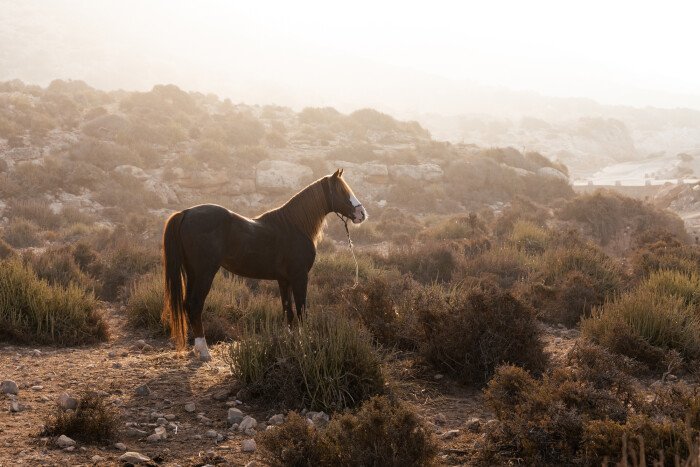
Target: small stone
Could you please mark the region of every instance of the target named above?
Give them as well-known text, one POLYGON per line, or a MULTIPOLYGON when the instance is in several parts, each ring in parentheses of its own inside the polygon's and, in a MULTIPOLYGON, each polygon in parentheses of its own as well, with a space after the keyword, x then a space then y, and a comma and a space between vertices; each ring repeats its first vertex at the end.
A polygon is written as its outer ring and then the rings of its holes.
POLYGON ((249 429, 254 428, 258 425, 256 419, 250 416, 245 416, 241 422, 240 421, 238 430, 244 432, 249 429))
POLYGON ((57 402, 60 408, 64 410, 76 410, 78 405, 78 400, 72 397, 68 394, 64 392, 59 395, 57 402))
POLYGON ((672 374, 668 374, 666 378, 669 381, 674 381, 678 380, 678 377, 676 375, 672 374))
POLYGON ((171 421, 175 420, 177 418, 175 414, 168 414, 164 415, 164 417, 166 420, 171 421))
POLYGON ((452 439, 458 436, 460 432, 459 430, 455 429, 451 430, 449 430, 444 433, 440 436, 441 439, 446 440, 452 439))
POLYGON ((255 461, 251 461, 247 463, 246 463, 244 467, 258 467, 261 465, 257 462, 255 461))
POLYGON ((248 428, 243 431, 243 432, 245 435, 253 437, 256 435, 257 431, 255 428, 248 428))
POLYGON ((112 364, 112 368, 116 369, 120 369, 124 366, 119 362, 115 362, 112 364))
POLYGON ((438 413, 435 417, 435 423, 439 425, 444 425, 447 421, 447 420, 446 416, 442 413, 438 413))
POLYGON ((236 408, 230 408, 228 411, 228 415, 227 417, 229 425, 235 424, 236 423, 240 424, 240 423, 244 418, 245 416, 241 410, 236 408))
POLYGON ((159 425, 167 425, 168 422, 166 418, 162 417, 161 417, 157 419, 156 423, 159 425))
POLYGON ((90 460, 94 463, 99 463, 105 460, 102 456, 97 455, 93 455, 90 460))
POLYGON ((117 352, 115 351, 110 351, 108 354, 108 358, 116 358, 117 356, 117 352))
POLYGON ((255 440, 251 438, 252 439, 246 439, 241 442, 242 451, 245 452, 255 452, 257 446, 255 440))
POLYGON ((196 409, 195 404, 193 403, 187 403, 186 405, 185 403, 184 409, 185 411, 190 413, 195 411, 196 409))
POLYGON ((477 432, 480 430, 481 426, 481 421, 478 417, 474 417, 467 420, 465 424, 467 429, 471 432, 477 432))
POLYGON ((17 395, 18 393, 18 388, 19 390, 17 383, 11 380, 6 380, 1 383, 0 384, 0 391, 4 394, 10 394, 17 395))
POLYGON ((276 414, 272 416, 268 419, 268 424, 273 425, 279 425, 283 423, 284 421, 284 416, 281 414, 276 414))
POLYGON ((311 418, 312 422, 317 426, 322 428, 329 423, 329 416, 325 413, 321 411, 314 414, 311 418))
POLYGON ((206 431, 205 435, 207 438, 211 438, 215 439, 218 438, 219 434, 217 431, 211 429, 206 431))
POLYGON ((239 427, 239 424, 235 423, 229 428, 229 431, 237 431, 239 427))
POLYGON ((155 433, 150 435, 146 438, 146 439, 147 442, 151 443, 160 442, 162 439, 163 438, 159 435, 155 433))
POLYGON ((10 403, 9 407, 9 411, 13 413, 16 413, 22 411, 24 407, 16 400, 12 400, 10 403))
POLYGON ((562 338, 558 337, 557 337, 554 339, 554 343, 557 344, 561 344, 562 340, 562 338))
POLYGON ((140 453, 136 452, 127 452, 122 455, 118 459, 120 462, 132 464, 137 464, 150 462, 151 460, 150 458, 140 453))
POLYGON ((444 375, 442 374, 435 374, 433 378, 436 380, 440 380, 444 378, 444 375))
POLYGON ((126 445, 123 443, 119 442, 114 444, 114 448, 120 451, 126 451, 127 449, 126 445))
POLYGON ((144 437, 148 434, 146 431, 133 427, 128 427, 126 431, 127 436, 131 437, 135 437, 139 438, 144 437))
POLYGON ((213 421, 207 417, 201 414, 200 413, 197 417, 198 421, 203 424, 208 426, 213 424, 213 421))
POLYGON ((229 393, 227 392, 219 392, 214 394, 213 393, 212 398, 215 400, 221 402, 225 401, 228 399, 229 393))
POLYGON ((61 435, 56 441, 56 445, 57 445, 62 448, 66 448, 71 446, 75 446, 76 442, 72 439, 68 437, 65 435, 61 435))
POLYGON ((75 450, 75 446, 69 446, 62 449, 64 450, 62 451, 71 452, 75 450))
POLYGON ((32 388, 31 389, 35 391, 39 391, 43 390, 44 387, 41 385, 35 385, 30 387, 32 388))
POLYGON ((32 353, 33 356, 38 357, 42 355, 42 352, 38 349, 33 349, 31 353, 32 353))
POLYGON ((81 453, 82 452, 86 452, 87 450, 87 448, 82 446, 80 448, 81 453))
POLYGON ((144 384, 145 385, 138 386, 135 390, 136 395, 139 396, 144 397, 150 395, 151 391, 149 387, 148 386, 144 384))
POLYGON ((152 349, 153 347, 144 340, 140 339, 141 340, 137 340, 133 347, 138 350, 145 351, 153 350, 152 349))

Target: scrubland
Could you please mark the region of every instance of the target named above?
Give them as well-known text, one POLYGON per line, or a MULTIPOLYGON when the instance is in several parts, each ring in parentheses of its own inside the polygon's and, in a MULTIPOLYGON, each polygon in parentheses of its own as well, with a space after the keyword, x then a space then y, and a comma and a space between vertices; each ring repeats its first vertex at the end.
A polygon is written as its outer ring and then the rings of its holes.
POLYGON ((244 464, 251 460, 270 465, 581 465, 626 464, 698 465, 700 421, 700 252, 675 214, 609 191, 577 196, 564 179, 546 175, 567 173, 567 168, 536 153, 523 154, 511 148, 482 149, 436 142, 416 122, 402 122, 368 108, 346 116, 332 109, 305 109, 297 114, 285 108, 245 106, 163 85, 147 93, 101 92, 79 82, 54 81, 46 90, 16 82, 0 83, 0 141, 4 141, 0 185, 3 214, 0 247, 0 324, 2 379, 17 380, 20 394, 5 396, 19 409, 1 414, 9 422, 0 433, 2 457, 29 463, 45 455, 54 463, 118 463, 117 441, 165 464, 244 464), (342 225, 331 217, 310 278, 308 319, 291 330, 284 323, 276 285, 219 273, 205 305, 205 331, 214 351, 214 362, 205 365, 175 351, 160 315, 163 304, 159 237, 168 214, 196 202, 216 201, 250 216, 285 200, 294 190, 230 193, 223 187, 188 188, 181 171, 222 173, 233 182, 242 169, 287 154, 320 178, 335 161, 396 166, 436 165, 443 174, 438 182, 394 176, 353 186, 361 201, 366 193, 371 220, 351 232, 358 259, 359 284, 354 285, 355 268, 342 225), (235 407, 264 421, 244 430, 225 411, 235 407), (79 398, 72 410, 55 409, 54 398, 64 391, 79 398), (68 435, 86 449, 56 449, 54 438, 68 435), (254 452, 242 452, 240 442, 256 439, 254 452), (165 427, 168 437, 152 438, 153 427, 165 427), (176 187, 174 198, 164 187, 176 187))

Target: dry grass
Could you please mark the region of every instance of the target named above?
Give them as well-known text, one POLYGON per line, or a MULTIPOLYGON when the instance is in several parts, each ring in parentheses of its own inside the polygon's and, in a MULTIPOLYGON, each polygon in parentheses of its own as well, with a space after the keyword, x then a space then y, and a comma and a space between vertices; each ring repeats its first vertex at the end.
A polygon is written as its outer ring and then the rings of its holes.
POLYGON ((91 443, 101 443, 114 440, 118 434, 119 417, 118 412, 101 396, 94 392, 86 392, 79 398, 78 405, 75 411, 65 411, 57 406, 46 422, 42 436, 57 436, 64 435, 79 441, 91 443))

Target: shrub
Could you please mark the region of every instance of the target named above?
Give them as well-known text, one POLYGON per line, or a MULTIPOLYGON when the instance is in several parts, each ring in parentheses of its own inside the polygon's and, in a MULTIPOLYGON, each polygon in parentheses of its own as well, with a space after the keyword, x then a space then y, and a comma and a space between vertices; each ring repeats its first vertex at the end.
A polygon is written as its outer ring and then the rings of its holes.
POLYGON ((23 256, 25 261, 36 273, 38 277, 47 281, 51 284, 66 287, 72 283, 86 290, 94 290, 96 285, 94 280, 83 271, 77 262, 73 254, 73 249, 69 246, 62 247, 50 247, 44 252, 39 254, 31 252, 23 256))
POLYGON ((4 241, 4 239, 0 237, 0 260, 5 259, 13 255, 14 251, 12 247, 4 241))
POLYGON ((472 239, 476 237, 482 237, 489 232, 484 222, 474 213, 466 215, 452 217, 437 225, 426 230, 421 236, 429 239, 442 240, 472 239))
POLYGON ((654 291, 641 286, 639 289, 625 294, 619 298, 595 310, 590 318, 585 319, 580 323, 583 335, 613 351, 639 360, 653 368, 658 368, 663 362, 663 353, 673 349, 689 360, 700 358, 700 317, 680 297, 660 295, 654 291))
POLYGON ((513 227, 510 239, 511 243, 519 250, 524 251, 529 254, 541 254, 547 249, 550 235, 546 230, 529 221, 518 220, 513 227))
POLYGON ((28 220, 21 218, 14 218, 3 228, 3 238, 7 243, 16 248, 23 248, 36 246, 41 242, 38 225, 28 220))
POLYGON ((262 433, 256 437, 262 448, 266 461, 275 466, 303 466, 326 465, 351 466, 420 466, 431 465, 437 452, 437 445, 433 436, 413 410, 404 404, 390 401, 385 397, 375 397, 364 403, 356 413, 346 413, 333 418, 325 430, 316 429, 310 426, 305 419, 294 412, 289 413, 285 424, 262 433))
POLYGON ((528 276, 532 268, 533 260, 525 253, 509 246, 505 246, 500 248, 495 247, 486 249, 477 249, 474 256, 466 260, 464 267, 464 271, 466 275, 474 278, 481 278, 491 280, 497 282, 500 287, 507 289, 511 288, 518 282, 528 276))
POLYGON ((700 277, 695 273, 686 274, 680 271, 668 270, 661 270, 652 273, 642 286, 654 294, 666 296, 674 296, 681 297, 686 304, 696 306, 700 304, 700 277))
POLYGON ((464 382, 481 384, 487 381, 497 366, 506 362, 521 365, 533 371, 543 371, 546 359, 533 311, 510 294, 493 285, 487 284, 467 290, 455 288, 436 300, 431 300, 423 307, 416 310, 426 338, 421 344, 420 353, 431 363, 441 370, 451 374, 464 382))
POLYGON ((640 244, 631 256, 630 262, 638 277, 646 277, 654 271, 663 270, 676 270, 690 274, 700 272, 700 252, 698 248, 682 244, 674 235, 653 233, 644 236, 637 240, 640 244))
POLYGON ((257 333, 249 326, 245 326, 241 340, 230 345, 227 356, 233 375, 255 395, 277 403, 330 411, 356 406, 368 398, 383 391, 383 379, 380 368, 380 360, 372 347, 369 333, 342 315, 312 311, 306 315, 304 320, 295 331, 289 332, 284 324, 277 322, 261 323, 257 333))
POLYGON ((59 214, 55 214, 46 203, 35 199, 30 200, 17 200, 12 202, 9 207, 10 211, 8 217, 13 218, 22 218, 33 222, 41 228, 50 230, 59 228, 63 223, 63 219, 59 214))
POLYGON ((98 443, 114 440, 118 432, 119 416, 115 409, 109 405, 104 396, 100 396, 95 392, 86 392, 79 398, 78 405, 75 411, 65 411, 60 407, 56 407, 53 414, 47 419, 41 436, 55 436, 64 435, 83 442, 98 443))
POLYGON ((446 243, 439 243, 435 242, 418 245, 412 244, 391 248, 387 258, 377 258, 377 262, 387 267, 394 267, 404 274, 409 274, 421 283, 444 282, 450 282, 460 265, 460 259, 453 247, 446 243))
POLYGON ((92 295, 72 284, 67 287, 53 286, 42 280, 17 258, 0 261, 0 335, 21 342, 31 342, 62 345, 77 345, 107 340, 108 335, 106 323, 97 309, 97 303, 92 295))

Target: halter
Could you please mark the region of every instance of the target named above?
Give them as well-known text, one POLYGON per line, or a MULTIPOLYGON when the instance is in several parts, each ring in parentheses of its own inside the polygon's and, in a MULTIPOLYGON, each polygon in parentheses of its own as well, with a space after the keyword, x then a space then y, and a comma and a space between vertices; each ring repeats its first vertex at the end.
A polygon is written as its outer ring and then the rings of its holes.
MULTIPOLYGON (((357 287, 359 283, 359 265, 354 250, 354 245, 351 239, 348 224, 349 217, 344 216, 334 209, 333 195, 331 189, 330 182, 330 178, 326 178, 327 183, 323 185, 324 193, 327 197, 327 201, 332 212, 343 222, 347 237, 348 243, 355 265, 355 280, 351 290, 357 287)), ((359 205, 354 207, 362 206, 362 204, 359 205)))

